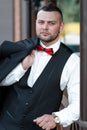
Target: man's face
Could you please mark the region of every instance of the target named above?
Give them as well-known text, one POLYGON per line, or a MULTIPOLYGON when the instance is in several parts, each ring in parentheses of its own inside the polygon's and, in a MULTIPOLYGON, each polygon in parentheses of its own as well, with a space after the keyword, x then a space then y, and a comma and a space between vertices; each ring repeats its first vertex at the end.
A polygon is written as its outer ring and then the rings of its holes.
POLYGON ((63 26, 63 22, 62 22, 60 14, 56 11, 49 12, 41 10, 42 11, 39 11, 37 15, 36 26, 36 32, 37 36, 41 39, 43 43, 47 46, 54 44, 59 38, 59 34, 61 30, 62 32, 63 26))

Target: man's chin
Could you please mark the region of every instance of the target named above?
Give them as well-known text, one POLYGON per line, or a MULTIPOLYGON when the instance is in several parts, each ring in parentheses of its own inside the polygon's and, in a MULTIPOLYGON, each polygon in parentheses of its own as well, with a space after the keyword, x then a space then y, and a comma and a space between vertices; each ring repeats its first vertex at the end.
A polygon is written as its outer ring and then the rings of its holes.
POLYGON ((51 42, 51 39, 50 38, 42 37, 38 37, 44 42, 51 42))

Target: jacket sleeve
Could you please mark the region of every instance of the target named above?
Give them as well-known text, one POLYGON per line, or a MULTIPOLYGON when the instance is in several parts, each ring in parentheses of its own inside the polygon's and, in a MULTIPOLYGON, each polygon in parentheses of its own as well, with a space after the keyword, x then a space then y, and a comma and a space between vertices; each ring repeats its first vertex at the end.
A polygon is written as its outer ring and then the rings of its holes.
POLYGON ((0 46, 0 59, 2 59, 11 55, 12 54, 22 51, 25 49, 26 49, 26 47, 22 42, 21 45, 19 41, 17 44, 13 42, 9 41, 4 41, 0 46))
POLYGON ((36 40, 30 39, 24 39, 26 40, 19 41, 15 43, 14 42, 4 41, 0 47, 0 82, 16 67, 22 60, 24 57, 28 55, 31 51, 31 50, 36 48, 38 41, 37 43, 37 38, 36 40))
POLYGON ((30 38, 28 39, 22 40, 17 42, 5 41, 0 45, 0 59, 2 59, 11 55, 12 54, 17 53, 22 51, 27 50, 28 53, 30 53, 32 49, 35 49, 36 48, 38 44, 38 40, 40 39, 36 38, 30 38))

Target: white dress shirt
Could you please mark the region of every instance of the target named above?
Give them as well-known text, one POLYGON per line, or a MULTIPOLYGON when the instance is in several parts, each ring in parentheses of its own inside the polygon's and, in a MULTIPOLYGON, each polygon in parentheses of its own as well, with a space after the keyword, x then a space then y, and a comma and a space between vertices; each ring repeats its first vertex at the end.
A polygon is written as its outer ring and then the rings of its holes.
MULTIPOLYGON (((64 126, 62 127, 65 127, 71 124, 73 121, 78 120, 80 111, 80 60, 79 56, 77 56, 74 52, 69 58, 65 65, 63 70, 62 73, 60 83, 60 89, 63 90, 66 88, 67 89, 68 97, 68 106, 65 108, 57 112, 53 112, 57 117, 58 115, 58 123, 60 120, 60 124, 64 126)), ((51 56, 45 52, 39 51, 36 50, 35 55, 34 62, 31 68, 30 74, 27 81, 28 86, 33 87, 33 85, 45 67, 49 60, 50 60, 51 56)), ((12 70, 7 76, 0 84, 0 85, 7 86, 19 81, 22 76, 24 75, 27 70, 24 70, 22 67, 21 62, 17 67, 12 70)), ((60 45, 60 41, 58 41, 58 42, 48 47, 49 48, 53 48, 54 53, 59 49, 60 45)), ((41 42, 40 44, 44 47, 45 47, 41 42)))

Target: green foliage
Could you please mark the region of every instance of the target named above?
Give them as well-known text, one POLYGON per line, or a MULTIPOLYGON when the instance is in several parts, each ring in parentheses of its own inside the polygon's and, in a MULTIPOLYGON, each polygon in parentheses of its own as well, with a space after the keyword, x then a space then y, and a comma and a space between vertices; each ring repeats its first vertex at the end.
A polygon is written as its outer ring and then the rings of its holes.
POLYGON ((65 23, 70 22, 79 22, 80 20, 80 0, 56 0, 59 2, 57 2, 59 7, 62 9, 63 15, 63 16, 65 23))

